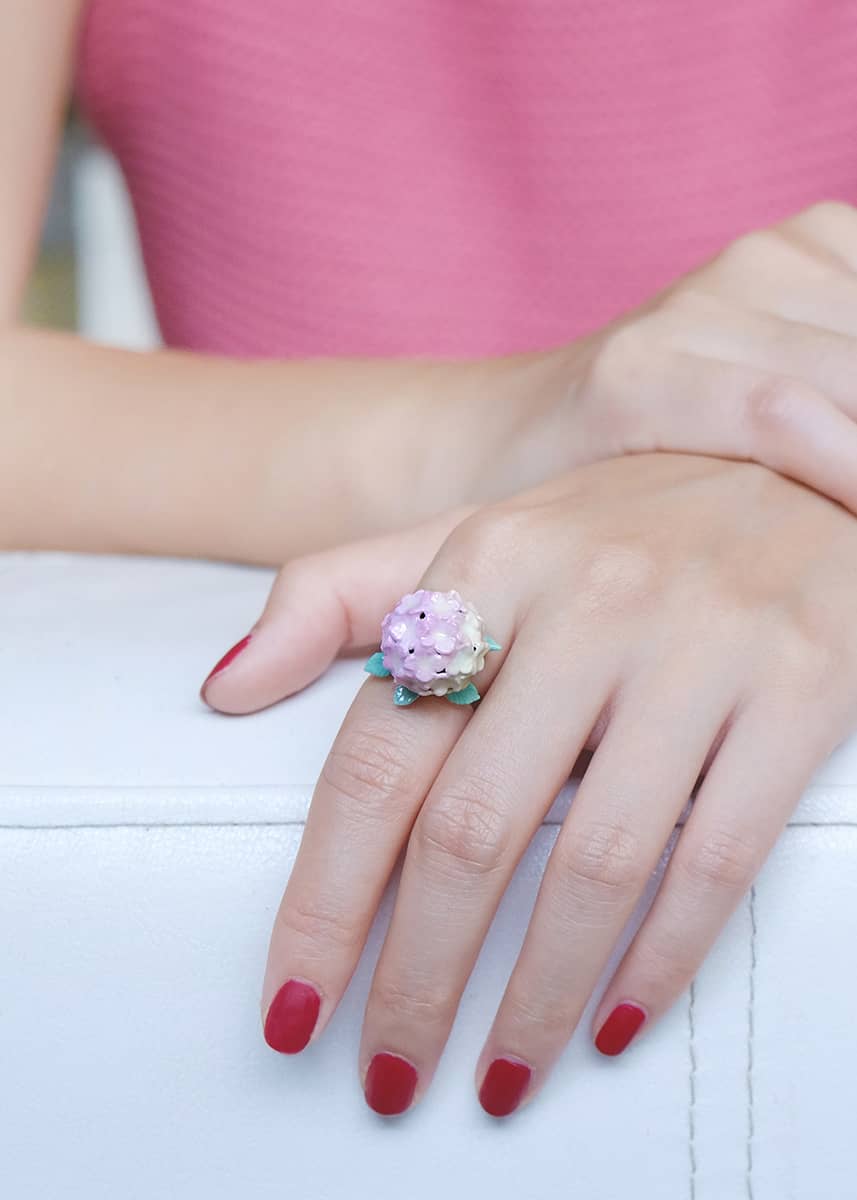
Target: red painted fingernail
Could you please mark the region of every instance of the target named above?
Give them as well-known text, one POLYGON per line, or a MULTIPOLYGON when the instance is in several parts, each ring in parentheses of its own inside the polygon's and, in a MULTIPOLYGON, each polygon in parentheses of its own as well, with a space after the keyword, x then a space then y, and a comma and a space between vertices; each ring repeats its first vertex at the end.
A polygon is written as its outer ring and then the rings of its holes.
POLYGON ((280 988, 271 1004, 266 1017, 264 1028, 264 1037, 269 1046, 280 1053, 294 1054, 304 1049, 308 1043, 316 1024, 320 1007, 320 995, 313 986, 295 979, 290 979, 280 988))
POLYGON ((491 1063, 486 1074, 479 1092, 479 1100, 484 1110, 495 1118, 510 1115, 518 1106, 529 1084, 532 1073, 530 1067, 523 1063, 504 1058, 498 1058, 491 1063))
POLYGON ((647 1013, 640 1005, 624 1002, 614 1008, 602 1026, 595 1039, 596 1048, 604 1055, 613 1056, 620 1054, 628 1045, 645 1021, 647 1013))
POLYGON ((245 648, 251 639, 252 634, 248 634, 232 647, 216 664, 210 672, 203 683, 201 689, 201 693, 204 699, 204 693, 207 686, 212 679, 226 669, 245 648))
POLYGON ((417 1072, 413 1065, 401 1056, 385 1052, 375 1054, 370 1063, 365 1080, 365 1097, 368 1105, 377 1113, 387 1116, 403 1113, 411 1104, 417 1084, 417 1072))

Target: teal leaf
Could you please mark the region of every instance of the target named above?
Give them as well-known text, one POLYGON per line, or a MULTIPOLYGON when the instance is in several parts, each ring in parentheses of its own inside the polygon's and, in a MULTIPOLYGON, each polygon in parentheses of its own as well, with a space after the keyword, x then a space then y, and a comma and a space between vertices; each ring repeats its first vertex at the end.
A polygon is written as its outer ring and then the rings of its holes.
POLYGON ((407 706, 413 703, 419 698, 418 694, 412 691, 403 685, 400 685, 395 688, 393 698, 395 706, 407 706))
POLYGON ((372 655, 365 664, 363 670, 376 677, 388 677, 392 674, 383 664, 383 654, 379 651, 372 655))
POLYGON ((450 692, 446 694, 446 699, 452 703, 458 705, 463 705, 473 703, 480 699, 480 694, 474 685, 471 683, 461 690, 454 692, 450 692))
POLYGON ((497 651, 502 650, 502 646, 491 637, 486 637, 486 643, 489 651, 497 651))

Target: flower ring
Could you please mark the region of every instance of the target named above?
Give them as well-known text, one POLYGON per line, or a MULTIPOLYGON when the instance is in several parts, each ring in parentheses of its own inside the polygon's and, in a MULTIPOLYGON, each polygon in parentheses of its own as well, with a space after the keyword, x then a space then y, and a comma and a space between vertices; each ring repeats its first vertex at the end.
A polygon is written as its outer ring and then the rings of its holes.
POLYGON ((475 608, 463 600, 457 591, 440 592, 422 589, 403 597, 382 621, 380 650, 371 656, 363 668, 370 674, 380 677, 392 677, 396 684, 393 699, 397 706, 409 705, 422 696, 436 695, 458 705, 473 703, 481 698, 472 680, 482 669, 488 652, 501 649, 500 645, 485 634, 483 621, 475 608))

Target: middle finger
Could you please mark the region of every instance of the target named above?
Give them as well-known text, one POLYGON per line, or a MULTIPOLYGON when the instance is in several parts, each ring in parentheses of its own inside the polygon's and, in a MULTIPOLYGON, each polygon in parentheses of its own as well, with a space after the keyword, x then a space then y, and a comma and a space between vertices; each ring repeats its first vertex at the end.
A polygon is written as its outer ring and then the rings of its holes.
POLYGON ((385 1116, 400 1112, 425 1091, 449 1033, 461 995, 495 911, 517 863, 583 747, 604 706, 617 668, 614 656, 577 644, 575 651, 575 687, 564 682, 561 695, 527 664, 543 658, 543 647, 526 628, 519 633, 498 676, 434 783, 412 831, 392 920, 375 973, 366 1011, 360 1058, 367 1103, 385 1116), (410 1081, 408 1089, 397 1085, 399 1079, 410 1081))

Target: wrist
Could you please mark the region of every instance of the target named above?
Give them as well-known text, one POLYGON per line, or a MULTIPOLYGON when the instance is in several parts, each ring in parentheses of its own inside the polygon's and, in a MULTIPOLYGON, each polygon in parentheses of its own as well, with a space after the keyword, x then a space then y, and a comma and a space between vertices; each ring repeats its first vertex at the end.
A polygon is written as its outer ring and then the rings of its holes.
POLYGON ((592 459, 582 401, 582 387, 589 355, 588 339, 509 361, 509 419, 490 465, 491 471, 481 483, 480 494, 471 498, 481 502, 500 498, 537 485, 592 459))

